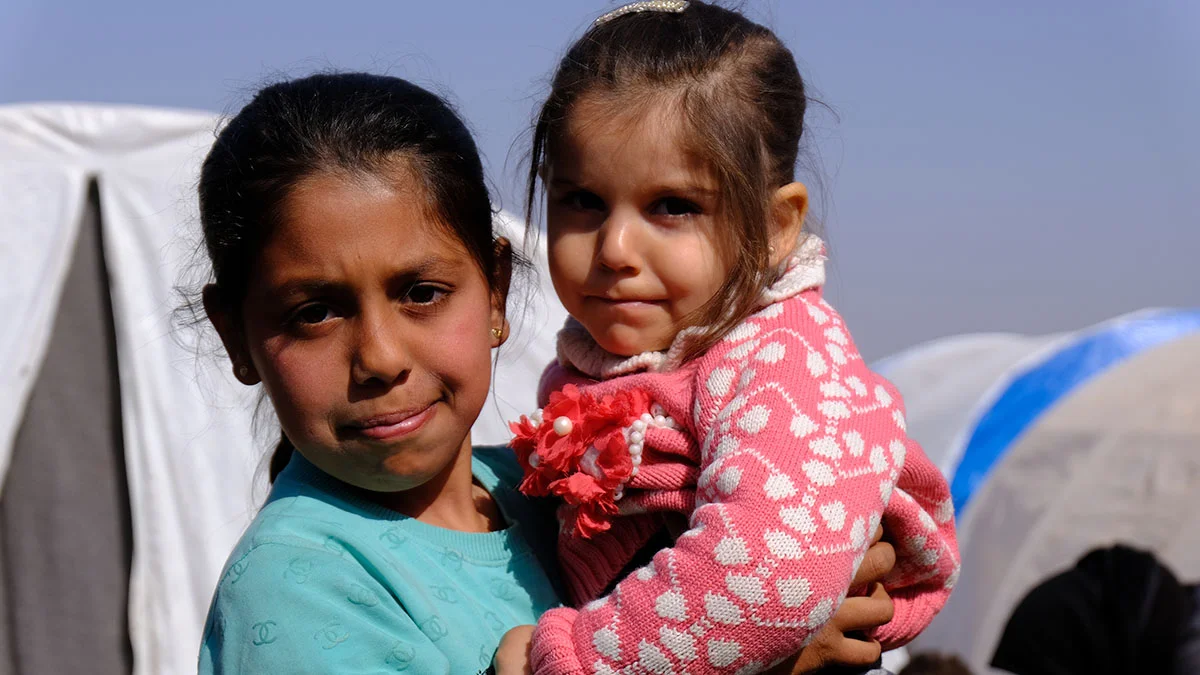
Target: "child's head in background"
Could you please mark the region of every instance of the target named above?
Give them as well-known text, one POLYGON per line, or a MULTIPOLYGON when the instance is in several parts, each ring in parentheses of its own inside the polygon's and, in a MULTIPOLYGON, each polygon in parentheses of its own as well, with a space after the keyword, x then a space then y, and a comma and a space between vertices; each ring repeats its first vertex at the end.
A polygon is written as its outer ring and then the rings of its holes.
POLYGON ((247 386, 262 382, 285 433, 272 464, 272 479, 295 449, 325 472, 346 483, 378 493, 407 493, 414 499, 439 486, 450 472, 470 469, 470 430, 488 394, 492 350, 506 339, 508 327, 503 313, 512 259, 506 242, 493 236, 491 204, 475 142, 457 116, 439 97, 399 78, 359 74, 323 74, 267 86, 223 128, 204 163, 199 186, 201 220, 214 280, 204 291, 204 305, 229 354, 236 377, 247 386))
POLYGON ((686 356, 697 356, 754 311, 762 291, 770 285, 799 240, 808 201, 806 188, 793 180, 807 101, 803 82, 790 50, 771 32, 738 13, 702 2, 673 2, 664 9, 628 12, 600 18, 570 49, 559 65, 535 126, 528 190, 530 221, 534 213, 539 184, 546 196, 550 268, 556 291, 569 313, 610 353, 627 356, 668 349, 681 329, 700 326, 703 332, 686 356))

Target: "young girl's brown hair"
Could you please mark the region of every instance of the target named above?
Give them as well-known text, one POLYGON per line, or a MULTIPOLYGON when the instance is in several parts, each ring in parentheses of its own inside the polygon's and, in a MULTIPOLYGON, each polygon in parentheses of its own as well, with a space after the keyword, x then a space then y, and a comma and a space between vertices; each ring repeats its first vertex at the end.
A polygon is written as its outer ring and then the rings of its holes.
POLYGON ((772 32, 736 12, 703 2, 691 1, 683 11, 646 11, 627 14, 593 25, 569 50, 557 68, 549 95, 536 119, 527 188, 527 220, 532 226, 539 190, 576 103, 584 96, 600 96, 622 106, 672 105, 677 110, 689 150, 708 165, 719 185, 720 223, 715 236, 731 270, 722 286, 690 322, 710 329, 689 347, 686 359, 702 354, 754 311, 760 292, 774 281, 770 242, 774 191, 793 181, 807 104, 805 87, 793 55, 772 32))

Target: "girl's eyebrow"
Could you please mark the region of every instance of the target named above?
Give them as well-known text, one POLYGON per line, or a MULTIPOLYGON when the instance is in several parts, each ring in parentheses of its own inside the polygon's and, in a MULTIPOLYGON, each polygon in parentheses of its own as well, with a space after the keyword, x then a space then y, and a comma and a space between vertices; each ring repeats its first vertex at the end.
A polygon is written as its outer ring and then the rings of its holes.
MULTIPOLYGON (((681 182, 676 184, 661 183, 650 186, 644 192, 658 195, 679 194, 697 197, 712 198, 719 196, 719 190, 711 189, 698 184, 681 182)), ((583 188, 580 184, 565 178, 555 178, 548 184, 555 189, 583 188)))
POLYGON ((676 193, 686 195, 710 198, 718 196, 718 191, 694 184, 672 184, 674 185, 663 184, 654 187, 653 192, 660 194, 676 193))
POLYGON ((308 279, 302 278, 285 281, 271 289, 271 295, 278 297, 288 297, 296 295, 327 295, 344 289, 346 284, 324 279, 308 279))
POLYGON ((553 187, 560 187, 558 188, 566 187, 570 188, 579 187, 577 183, 568 179, 556 177, 548 183, 553 187))
MULTIPOLYGON (((284 281, 271 289, 271 294, 277 297, 289 297, 299 295, 309 296, 314 295, 330 295, 345 292, 350 289, 351 285, 341 280, 316 277, 301 277, 284 281)), ((461 266, 461 261, 457 261, 440 256, 432 255, 410 264, 398 267, 389 277, 389 281, 407 283, 429 277, 446 276, 461 266)))
MULTIPOLYGON (((444 278, 452 275, 462 267, 463 259, 452 259, 436 255, 429 256, 412 265, 396 271, 392 276, 393 279, 405 282, 410 282, 422 279, 428 279, 432 277, 440 277, 444 278)), ((463 256, 471 255, 464 251, 463 256)))

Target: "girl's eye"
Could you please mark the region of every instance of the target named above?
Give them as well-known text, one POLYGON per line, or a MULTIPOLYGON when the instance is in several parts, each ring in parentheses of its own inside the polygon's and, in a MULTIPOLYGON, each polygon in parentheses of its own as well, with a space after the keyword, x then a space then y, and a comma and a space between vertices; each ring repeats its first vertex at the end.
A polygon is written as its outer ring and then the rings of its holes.
POLYGON ((603 200, 593 193, 585 191, 580 190, 571 192, 564 196, 563 201, 568 207, 579 210, 603 210, 605 207, 603 200))
POLYGON ((430 284, 416 284, 410 288, 405 298, 408 302, 419 305, 432 305, 444 298, 448 291, 446 289, 430 284))
POLYGON ((329 306, 323 304, 315 303, 304 306, 297 311, 293 315, 292 321, 298 324, 305 325, 315 325, 334 318, 333 312, 329 306))
POLYGON ((674 197, 666 197, 655 203, 650 212, 655 215, 676 216, 680 216, 693 215, 702 213, 702 209, 695 203, 685 199, 674 197))

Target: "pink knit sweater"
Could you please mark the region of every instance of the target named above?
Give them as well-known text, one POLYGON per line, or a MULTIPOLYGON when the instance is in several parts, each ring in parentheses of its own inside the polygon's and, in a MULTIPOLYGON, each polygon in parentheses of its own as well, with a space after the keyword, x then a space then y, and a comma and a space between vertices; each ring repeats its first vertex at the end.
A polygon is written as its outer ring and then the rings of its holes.
MULTIPOLYGON (((888 648, 905 644, 925 628, 947 599, 959 571, 951 498, 944 478, 906 433, 902 404, 892 385, 866 368, 836 312, 821 297, 824 272, 820 241, 810 237, 788 262, 781 279, 762 295, 762 308, 701 357, 680 364, 679 356, 696 331, 683 331, 669 351, 622 358, 603 352, 578 323, 570 322, 559 335, 559 363, 548 368, 539 398, 571 381, 596 396, 637 388, 648 394, 674 422, 645 429, 641 467, 625 486, 609 530, 585 538, 568 525, 560 535, 559 558, 573 599, 583 607, 551 610, 538 621, 531 658, 536 675, 587 673, 752 673, 797 652, 836 611, 881 519, 897 549, 898 563, 884 583, 895 604, 895 618, 873 635, 888 648), (610 595, 598 597, 673 512, 687 516, 687 529, 649 563, 618 583, 610 595)), ((563 505, 559 516, 569 525, 574 507, 563 505)))

